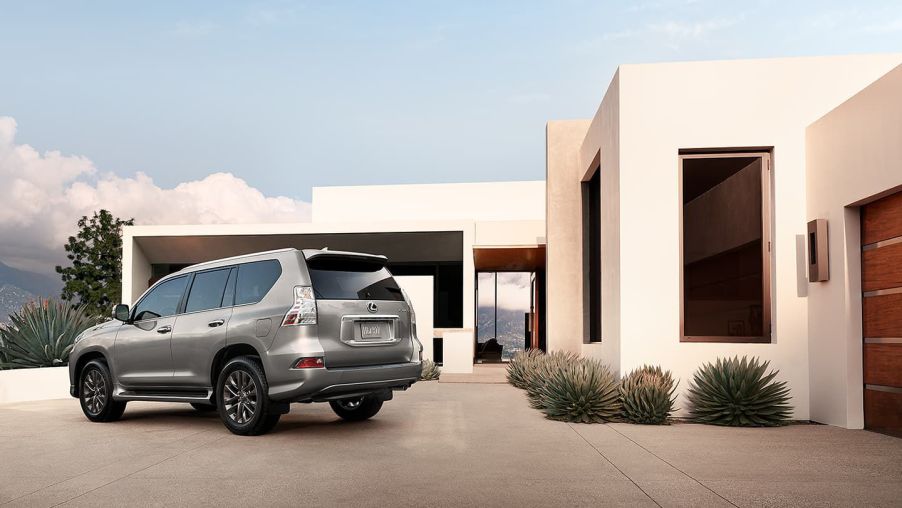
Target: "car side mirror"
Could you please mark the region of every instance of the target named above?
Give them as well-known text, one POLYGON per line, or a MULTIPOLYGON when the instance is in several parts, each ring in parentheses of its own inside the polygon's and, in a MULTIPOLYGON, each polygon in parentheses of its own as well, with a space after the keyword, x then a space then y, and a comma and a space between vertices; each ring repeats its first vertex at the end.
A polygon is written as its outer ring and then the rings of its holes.
POLYGON ((117 320, 124 322, 128 322, 130 317, 129 310, 129 306, 125 304, 118 304, 113 307, 112 317, 117 320))

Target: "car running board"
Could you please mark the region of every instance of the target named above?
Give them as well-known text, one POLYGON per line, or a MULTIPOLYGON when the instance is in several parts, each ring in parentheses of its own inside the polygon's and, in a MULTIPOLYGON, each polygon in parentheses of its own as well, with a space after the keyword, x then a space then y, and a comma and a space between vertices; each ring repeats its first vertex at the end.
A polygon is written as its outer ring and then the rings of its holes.
POLYGON ((158 390, 124 390, 114 394, 114 399, 125 401, 148 401, 171 402, 202 403, 210 403, 214 392, 210 389, 193 391, 165 391, 157 389, 158 390))

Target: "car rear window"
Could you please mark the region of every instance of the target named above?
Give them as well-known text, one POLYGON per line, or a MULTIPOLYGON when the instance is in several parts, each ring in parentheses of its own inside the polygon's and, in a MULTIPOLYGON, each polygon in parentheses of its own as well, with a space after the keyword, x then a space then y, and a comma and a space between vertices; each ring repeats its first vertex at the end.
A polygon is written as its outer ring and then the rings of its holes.
POLYGON ((278 279, 281 274, 281 265, 276 259, 242 264, 238 266, 238 271, 234 305, 250 304, 259 302, 269 291, 278 279))
POLYGON ((403 301, 403 294, 389 271, 384 267, 378 264, 340 259, 317 259, 308 261, 308 269, 316 298, 320 299, 355 300, 380 300, 403 301))

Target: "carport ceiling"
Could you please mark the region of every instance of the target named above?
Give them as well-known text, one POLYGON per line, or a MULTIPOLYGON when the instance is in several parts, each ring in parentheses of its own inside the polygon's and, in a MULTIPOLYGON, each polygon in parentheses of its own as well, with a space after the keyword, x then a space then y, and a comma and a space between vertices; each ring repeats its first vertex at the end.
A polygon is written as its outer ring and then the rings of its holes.
POLYGON ((372 253, 385 255, 393 263, 426 262, 443 262, 462 261, 463 250, 462 241, 462 232, 458 231, 438 232, 345 233, 327 234, 245 235, 195 236, 169 236, 135 237, 136 242, 150 263, 189 264, 250 253, 285 248, 295 248, 299 249, 328 247, 329 249, 372 253))

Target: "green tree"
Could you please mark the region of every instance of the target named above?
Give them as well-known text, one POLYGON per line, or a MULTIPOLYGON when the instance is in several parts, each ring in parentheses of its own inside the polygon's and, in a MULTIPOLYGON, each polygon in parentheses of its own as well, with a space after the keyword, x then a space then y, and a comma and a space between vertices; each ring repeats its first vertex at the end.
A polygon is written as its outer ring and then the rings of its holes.
POLYGON ((107 315, 113 303, 119 303, 121 296, 121 268, 122 246, 121 232, 123 226, 134 224, 134 219, 122 220, 112 215, 109 211, 102 209, 91 217, 83 216, 78 222, 79 231, 76 236, 70 236, 65 247, 71 266, 67 267, 56 266, 56 271, 61 275, 64 285, 61 295, 62 299, 83 305, 88 313, 99 315, 107 315))

